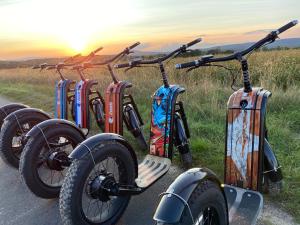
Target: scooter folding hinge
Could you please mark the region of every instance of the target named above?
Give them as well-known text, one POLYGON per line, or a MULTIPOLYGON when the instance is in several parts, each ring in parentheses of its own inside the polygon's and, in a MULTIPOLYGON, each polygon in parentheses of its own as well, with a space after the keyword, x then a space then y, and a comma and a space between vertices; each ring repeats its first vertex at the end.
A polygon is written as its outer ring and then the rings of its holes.
POLYGON ((195 222, 191 209, 187 201, 184 199, 179 195, 173 192, 164 192, 162 193, 158 196, 163 196, 167 195, 167 197, 171 197, 174 196, 178 199, 187 207, 192 220, 193 225, 195 222))

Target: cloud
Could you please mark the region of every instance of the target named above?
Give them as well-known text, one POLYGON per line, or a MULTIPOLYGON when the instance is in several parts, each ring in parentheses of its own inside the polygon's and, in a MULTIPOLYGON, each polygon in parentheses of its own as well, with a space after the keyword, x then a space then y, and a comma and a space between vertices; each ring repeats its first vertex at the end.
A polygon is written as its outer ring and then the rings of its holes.
POLYGON ((0 6, 5 6, 15 4, 21 3, 23 1, 21 0, 0 0, 0 6))

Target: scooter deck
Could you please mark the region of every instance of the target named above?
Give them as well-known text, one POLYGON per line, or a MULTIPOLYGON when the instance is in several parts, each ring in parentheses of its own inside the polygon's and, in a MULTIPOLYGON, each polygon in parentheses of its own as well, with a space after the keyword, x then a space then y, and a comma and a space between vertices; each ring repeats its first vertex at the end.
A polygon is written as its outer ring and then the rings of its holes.
POLYGON ((263 199, 262 195, 258 192, 240 188, 228 185, 225 185, 224 187, 229 213, 229 225, 252 225, 256 224, 257 219, 260 214, 262 210, 263 203, 263 199))
POLYGON ((168 158, 166 158, 148 154, 145 158, 141 164, 139 164, 138 169, 139 172, 138 177, 135 181, 138 187, 145 188, 149 186, 154 182, 157 180, 166 173, 169 169, 171 165, 171 160, 168 158))

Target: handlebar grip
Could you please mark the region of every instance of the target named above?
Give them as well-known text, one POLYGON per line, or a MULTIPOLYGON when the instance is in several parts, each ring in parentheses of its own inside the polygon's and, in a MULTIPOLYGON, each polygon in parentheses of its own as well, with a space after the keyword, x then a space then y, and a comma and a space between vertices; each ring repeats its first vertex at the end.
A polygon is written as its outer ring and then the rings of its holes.
POLYGON ((198 66, 199 64, 199 60, 195 60, 195 61, 179 64, 176 64, 175 67, 177 69, 182 69, 191 67, 198 66))
POLYGON ((130 67, 131 65, 131 63, 126 63, 122 64, 115 64, 114 67, 115 68, 117 69, 130 67))
POLYGON ((202 41, 202 40, 203 39, 200 38, 196 39, 192 41, 187 44, 186 45, 187 48, 198 43, 202 41))
POLYGON ((102 47, 101 47, 97 48, 97 49, 93 51, 93 54, 95 54, 104 48, 102 47))
POLYGON ((279 34, 289 29, 297 24, 298 24, 298 20, 294 20, 285 25, 281 27, 277 30, 278 34, 279 34))
POLYGON ((136 42, 136 43, 128 47, 129 51, 130 50, 138 46, 139 44, 140 46, 140 42, 136 42))

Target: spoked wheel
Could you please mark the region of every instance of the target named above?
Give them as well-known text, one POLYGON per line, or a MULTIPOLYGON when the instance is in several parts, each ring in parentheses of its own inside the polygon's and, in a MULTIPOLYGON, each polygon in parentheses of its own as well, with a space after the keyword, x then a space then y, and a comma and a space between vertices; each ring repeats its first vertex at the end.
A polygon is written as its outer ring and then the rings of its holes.
POLYGON ((74 128, 62 125, 55 128, 49 129, 43 133, 39 131, 37 135, 30 137, 23 151, 20 162, 20 172, 22 175, 25 182, 30 190, 36 195, 43 198, 54 198, 58 197, 69 163, 68 156, 80 142, 84 141, 84 137, 74 128))
POLYGON ((0 148, 1 156, 8 164, 14 166, 12 167, 19 168, 19 163, 20 157, 24 147, 24 138, 27 133, 37 124, 45 120, 44 116, 37 115, 30 118, 21 118, 17 121, 14 117, 9 119, 6 119, 3 124, 1 129, 0 140, 0 148))
POLYGON ((134 183, 135 173, 134 163, 128 150, 124 146, 114 142, 107 142, 92 149, 93 159, 90 153, 80 160, 74 160, 68 172, 65 180, 63 184, 60 196, 60 211, 63 223, 64 224, 104 224, 102 225, 114 224, 119 220, 126 208, 130 200, 130 196, 114 196, 109 194, 108 189, 113 190, 117 184, 131 185, 134 183))
POLYGON ((195 220, 194 224, 197 225, 219 225, 220 223, 220 219, 216 209, 213 207, 208 207, 204 209, 195 220))
POLYGON ((191 196, 188 202, 191 212, 189 211, 187 207, 181 218, 181 224, 188 225, 186 224, 201 225, 227 225, 228 223, 227 217, 228 219, 226 203, 223 193, 218 185, 211 181, 204 181, 198 185, 198 186, 194 191, 191 196), (193 214, 193 220, 191 214, 191 213, 193 214))

